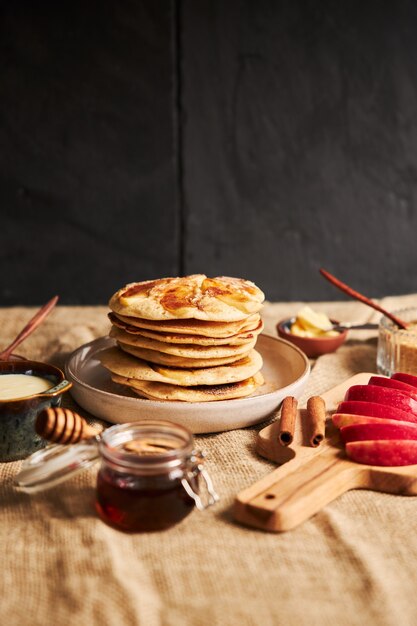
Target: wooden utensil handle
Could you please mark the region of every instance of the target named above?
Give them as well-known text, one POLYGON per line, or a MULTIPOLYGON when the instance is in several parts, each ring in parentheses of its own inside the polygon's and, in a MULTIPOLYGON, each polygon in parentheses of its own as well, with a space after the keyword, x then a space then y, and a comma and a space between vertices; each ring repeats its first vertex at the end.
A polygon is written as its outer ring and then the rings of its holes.
POLYGON ((26 325, 9 346, 0 353, 0 360, 8 360, 14 349, 28 337, 43 321, 57 304, 59 297, 55 296, 44 305, 26 325))
POLYGON ((235 504, 234 514, 236 519, 245 524, 271 531, 284 531, 292 529, 315 514, 324 506, 345 492, 353 488, 361 486, 367 479, 360 465, 354 465, 338 456, 337 451, 333 450, 328 454, 319 455, 292 472, 280 477, 281 467, 273 472, 276 478, 274 482, 270 481, 266 489, 264 479, 252 486, 248 495, 248 490, 238 495, 235 504))
POLYGON ((73 444, 83 440, 91 438, 97 435, 101 429, 89 425, 86 420, 77 413, 66 408, 59 407, 55 408, 50 407, 42 410, 35 419, 35 430, 39 436, 50 442, 65 444, 73 444))
POLYGON ((324 268, 320 268, 320 274, 336 287, 351 297, 363 303, 380 312, 396 324, 399 328, 403 329, 407 328, 407 324, 402 320, 373 301, 359 292, 356 291, 338 279, 324 268))

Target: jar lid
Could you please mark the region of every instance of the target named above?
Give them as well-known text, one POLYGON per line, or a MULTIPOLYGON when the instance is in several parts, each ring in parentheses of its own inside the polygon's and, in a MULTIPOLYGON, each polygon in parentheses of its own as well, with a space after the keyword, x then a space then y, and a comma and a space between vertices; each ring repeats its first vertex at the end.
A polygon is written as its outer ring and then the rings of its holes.
POLYGON ((144 474, 157 474, 171 471, 187 463, 193 452, 194 441, 191 432, 183 426, 166 420, 154 419, 141 419, 133 423, 117 424, 103 431, 100 437, 99 447, 100 453, 106 461, 116 464, 118 468, 127 471, 139 471, 144 474))
POLYGON ((22 491, 29 493, 33 493, 41 491, 61 483, 65 481, 82 470, 91 466, 97 462, 99 458, 98 446, 96 440, 88 440, 71 446, 65 445, 51 445, 34 453, 25 460, 22 465, 21 470, 15 478, 15 485, 22 491))

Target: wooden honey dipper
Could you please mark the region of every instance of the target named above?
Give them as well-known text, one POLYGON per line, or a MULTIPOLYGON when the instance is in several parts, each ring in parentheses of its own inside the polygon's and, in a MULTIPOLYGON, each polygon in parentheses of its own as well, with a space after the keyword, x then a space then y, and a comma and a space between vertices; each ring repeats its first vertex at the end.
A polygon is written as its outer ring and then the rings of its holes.
POLYGON ((73 444, 94 437, 101 432, 101 429, 94 428, 87 423, 86 420, 77 413, 69 409, 59 407, 57 408, 47 408, 42 410, 38 415, 35 422, 35 430, 38 435, 44 439, 51 442, 63 444, 73 444))

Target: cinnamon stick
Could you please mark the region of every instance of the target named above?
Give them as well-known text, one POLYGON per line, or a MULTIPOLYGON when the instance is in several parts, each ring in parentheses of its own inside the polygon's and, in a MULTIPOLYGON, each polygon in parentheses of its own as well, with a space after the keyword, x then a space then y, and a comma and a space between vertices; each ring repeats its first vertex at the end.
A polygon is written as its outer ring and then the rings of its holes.
POLYGON ((282 446, 289 446, 293 441, 298 402, 294 397, 288 396, 283 399, 278 439, 282 446))
POLYGON ((319 396, 311 396, 307 403, 307 421, 309 432, 309 442, 312 447, 317 447, 323 441, 325 434, 325 429, 326 409, 324 400, 319 396))

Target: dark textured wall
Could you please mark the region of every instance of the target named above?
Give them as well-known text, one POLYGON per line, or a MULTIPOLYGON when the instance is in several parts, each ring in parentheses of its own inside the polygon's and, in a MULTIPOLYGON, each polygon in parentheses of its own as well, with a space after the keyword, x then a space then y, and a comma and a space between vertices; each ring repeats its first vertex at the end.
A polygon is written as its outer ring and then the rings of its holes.
POLYGON ((252 276, 274 299, 340 297, 316 272, 321 264, 371 295, 417 290, 417 37, 417 6, 411 2, 317 2, 304 0, 281 2, 226 2, 207 0, 198 11, 190 0, 184 18, 184 98, 187 121, 185 128, 185 189, 189 229, 186 268, 193 270, 209 264, 211 271, 252 276))
POLYGON ((126 282, 159 274, 178 273, 179 232, 176 188, 177 182, 174 139, 175 91, 173 65, 173 10, 170 3, 152 0, 35 2, 2 2, 0 25, 0 187, 1 221, 0 239, 1 269, 0 294, 1 304, 40 303, 55 293, 61 294, 61 303, 106 302, 110 294, 126 282))
POLYGON ((33 3, 28 1, 0 3, 0 249, 1 261, 0 304, 40 303, 56 292, 67 303, 105 302, 114 289, 129 281, 190 272, 238 275, 255 280, 270 299, 326 299, 342 297, 317 274, 321 264, 370 296, 417 291, 417 37, 417 8, 413 2, 348 2, 209 0, 154 1, 33 3))

